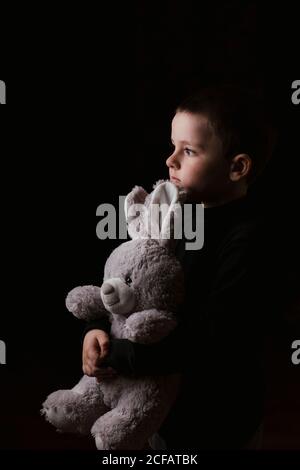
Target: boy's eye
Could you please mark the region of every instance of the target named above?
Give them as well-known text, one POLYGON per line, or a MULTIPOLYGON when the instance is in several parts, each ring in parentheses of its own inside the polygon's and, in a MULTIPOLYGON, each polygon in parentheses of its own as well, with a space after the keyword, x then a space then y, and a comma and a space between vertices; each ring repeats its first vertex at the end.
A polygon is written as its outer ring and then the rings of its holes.
POLYGON ((184 153, 189 156, 194 155, 195 153, 195 151, 191 149, 187 148, 184 148, 184 153))

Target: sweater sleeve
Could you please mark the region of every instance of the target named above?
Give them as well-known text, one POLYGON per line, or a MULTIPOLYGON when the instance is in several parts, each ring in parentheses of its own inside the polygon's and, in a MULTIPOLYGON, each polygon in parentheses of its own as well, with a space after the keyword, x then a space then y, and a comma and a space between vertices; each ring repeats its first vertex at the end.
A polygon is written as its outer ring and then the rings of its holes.
POLYGON ((135 343, 126 339, 112 339, 110 342, 110 351, 108 356, 103 365, 112 367, 119 373, 131 376, 156 375, 162 375, 170 373, 180 372, 183 364, 183 357, 181 347, 182 326, 179 326, 165 338, 157 343, 147 344, 143 344, 135 343))
POLYGON ((102 318, 102 319, 90 321, 86 326, 83 332, 83 337, 90 331, 94 329, 97 329, 105 331, 108 335, 110 333, 111 325, 111 324, 108 318, 102 318))
MULTIPOLYGON (((103 363, 103 367, 113 367, 118 373, 129 376, 139 376, 156 374, 161 375, 180 371, 183 363, 183 348, 181 348, 183 335, 183 323, 181 322, 167 337, 156 343, 146 344, 136 343, 126 339, 110 339, 110 348, 109 353, 106 359, 103 363)), ((99 320, 95 320, 88 323, 83 332, 83 338, 90 331, 94 329, 102 330, 109 334, 112 325, 107 317, 99 320)))

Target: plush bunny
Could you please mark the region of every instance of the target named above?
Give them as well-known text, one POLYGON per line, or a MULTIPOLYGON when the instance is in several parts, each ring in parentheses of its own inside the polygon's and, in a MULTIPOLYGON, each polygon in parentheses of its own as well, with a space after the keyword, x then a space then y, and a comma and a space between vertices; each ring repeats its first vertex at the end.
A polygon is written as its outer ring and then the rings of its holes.
MULTIPOLYGON (((184 289, 183 271, 173 252, 174 248, 174 221, 180 222, 178 217, 185 194, 169 181, 159 181, 149 195, 140 187, 135 187, 125 199, 125 211, 129 235, 133 239, 122 244, 113 251, 107 260, 104 272, 104 281, 101 287, 91 286, 76 287, 67 295, 66 303, 67 309, 80 319, 90 320, 108 316, 111 323, 111 338, 124 338, 134 342, 147 344, 159 341, 170 333, 176 326, 176 312, 183 299, 184 289), (161 217, 157 216, 156 207, 164 208, 161 217)), ((91 432, 94 437, 98 449, 115 450, 136 450, 144 448, 149 437, 158 430, 175 400, 180 377, 176 374, 141 378, 118 376, 98 382, 95 378, 84 376, 72 390, 60 390, 51 394, 43 404, 42 415, 60 431, 87 434, 91 432)))

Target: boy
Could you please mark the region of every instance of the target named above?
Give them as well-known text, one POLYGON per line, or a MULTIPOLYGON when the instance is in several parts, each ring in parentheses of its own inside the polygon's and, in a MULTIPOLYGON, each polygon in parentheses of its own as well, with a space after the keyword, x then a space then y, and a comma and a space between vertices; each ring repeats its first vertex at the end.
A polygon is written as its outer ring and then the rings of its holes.
POLYGON ((139 345, 126 340, 109 340, 109 322, 99 321, 90 323, 87 328, 83 346, 83 372, 102 380, 116 373, 136 375, 163 374, 178 371, 183 375, 182 388, 175 405, 160 431, 161 440, 168 450, 181 449, 230 449, 245 448, 256 437, 263 419, 263 374, 261 360, 267 295, 264 287, 266 259, 260 219, 251 208, 247 194, 248 188, 265 166, 269 156, 269 139, 261 108, 248 93, 239 93, 229 88, 205 89, 181 104, 177 110, 172 123, 172 136, 173 152, 166 161, 171 181, 187 190, 189 203, 204 203, 205 230, 204 247, 198 251, 184 251, 185 240, 180 240, 177 246, 177 255, 184 269, 186 280, 186 299, 182 309, 178 328, 162 341, 151 345, 139 345))

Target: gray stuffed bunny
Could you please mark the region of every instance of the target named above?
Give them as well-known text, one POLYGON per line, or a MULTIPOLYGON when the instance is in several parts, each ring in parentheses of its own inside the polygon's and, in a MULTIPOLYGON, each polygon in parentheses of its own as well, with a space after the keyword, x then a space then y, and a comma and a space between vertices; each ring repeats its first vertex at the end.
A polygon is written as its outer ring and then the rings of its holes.
MULTIPOLYGON (((180 264, 174 256, 174 236, 171 229, 178 216, 185 194, 169 181, 159 181, 154 187, 153 192, 148 195, 144 189, 136 186, 125 199, 125 210, 128 232, 132 239, 123 243, 113 251, 107 260, 104 271, 104 280, 101 287, 91 286, 76 287, 67 295, 66 303, 67 309, 80 319, 91 320, 108 316, 111 323, 111 338, 124 338, 134 342, 147 344, 156 342, 167 336, 176 327, 176 312, 183 299, 183 274, 180 264), (154 205, 165 209, 159 221, 155 215, 154 205)), ((138 450, 144 448, 149 437, 159 429, 175 400, 179 383, 178 373, 163 376, 127 377, 119 375, 113 378, 103 379, 99 384, 96 379, 85 375, 73 389, 56 391, 49 396, 43 405, 42 413, 59 431, 86 434, 93 433, 98 450, 138 450)))

